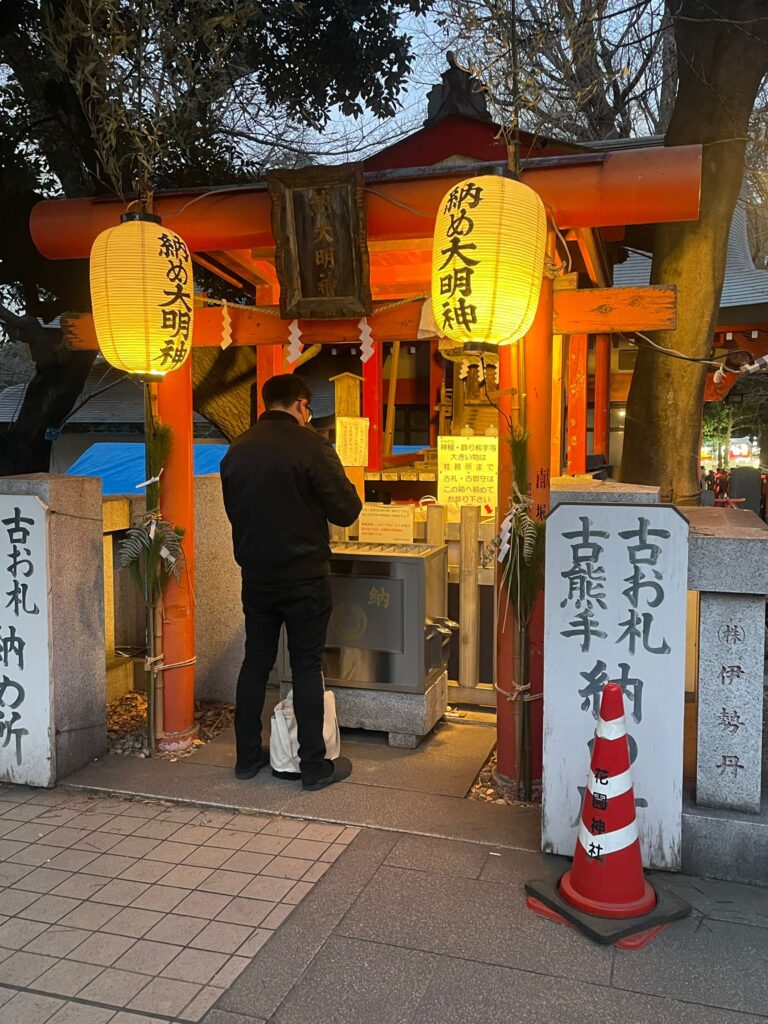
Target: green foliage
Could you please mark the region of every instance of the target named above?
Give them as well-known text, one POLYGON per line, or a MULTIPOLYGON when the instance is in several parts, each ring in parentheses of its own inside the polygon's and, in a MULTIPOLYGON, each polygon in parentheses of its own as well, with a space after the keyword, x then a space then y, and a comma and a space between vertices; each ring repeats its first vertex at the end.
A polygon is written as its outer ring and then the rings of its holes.
POLYGON ((703 442, 717 446, 724 442, 725 438, 730 436, 731 420, 731 409, 725 401, 704 403, 703 428, 703 442))
POLYGON ((180 579, 183 556, 182 544, 183 530, 157 517, 149 515, 128 530, 119 550, 119 565, 127 569, 140 592, 152 606, 158 601, 171 577, 180 579))
POLYGON ((722 401, 704 403, 703 426, 703 441, 715 447, 716 459, 727 464, 731 439, 742 437, 757 438, 763 447, 768 433, 768 373, 742 376, 722 401))
POLYGON ((367 108, 382 117, 396 113, 396 100, 412 60, 411 39, 397 29, 402 14, 426 11, 430 0, 316 0, 265 5, 258 0, 73 0, 43 4, 43 36, 60 74, 71 84, 87 121, 99 157, 100 175, 119 195, 136 190, 142 198, 150 197, 169 150, 183 155, 182 168, 192 154, 214 163, 247 166, 237 140, 257 128, 259 115, 281 108, 284 120, 322 130, 337 105, 345 115, 359 116, 367 108))
POLYGON ((0 205, 5 229, 0 238, 0 284, 16 285, 23 280, 27 310, 36 315, 37 288, 46 287, 56 301, 51 317, 65 310, 88 311, 87 267, 43 259, 28 234, 28 212, 36 199, 53 193, 72 197, 113 191, 225 184, 254 178, 272 165, 289 166, 323 156, 324 139, 307 140, 308 128, 323 129, 336 109, 355 116, 366 109, 381 118, 395 114, 414 55, 412 39, 401 27, 402 16, 424 12, 432 0, 282 0, 268 4, 260 0, 0 0, 0 205))

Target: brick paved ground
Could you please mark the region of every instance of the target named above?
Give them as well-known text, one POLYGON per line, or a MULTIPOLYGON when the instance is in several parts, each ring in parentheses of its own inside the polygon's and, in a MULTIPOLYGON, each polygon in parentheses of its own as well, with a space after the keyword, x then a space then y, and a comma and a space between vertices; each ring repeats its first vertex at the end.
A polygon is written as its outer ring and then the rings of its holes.
POLYGON ((0 1024, 146 1024, 151 1021, 198 1021, 230 985, 360 830, 303 821, 110 798, 93 798, 7 786, 0 793, 0 1024))
MULTIPOLYGON (((166 1024, 197 1021, 206 1024, 554 1024, 734 1024, 768 1021, 768 889, 664 874, 650 875, 656 887, 667 887, 691 902, 693 910, 638 953, 596 946, 571 929, 545 921, 525 908, 524 880, 562 872, 568 861, 527 850, 389 831, 164 803, 0 787, 0 1024, 166 1024)), ((204 786, 191 799, 211 796, 204 786)))

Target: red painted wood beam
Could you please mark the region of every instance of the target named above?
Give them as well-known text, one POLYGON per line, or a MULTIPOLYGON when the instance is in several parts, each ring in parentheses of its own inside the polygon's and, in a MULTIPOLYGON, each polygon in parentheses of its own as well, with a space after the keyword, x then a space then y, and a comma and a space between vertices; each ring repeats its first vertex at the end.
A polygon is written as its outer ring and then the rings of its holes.
MULTIPOLYGON (((551 163, 523 171, 522 180, 540 194, 560 228, 617 226, 698 219, 702 152, 700 145, 623 150, 579 158, 565 157, 551 163)), ((179 233, 193 252, 262 248, 274 245, 271 227, 271 201, 264 185, 223 188, 211 188, 155 194, 155 211, 169 227, 179 233)), ((442 197, 451 185, 466 177, 467 170, 447 168, 437 176, 422 169, 414 169, 414 176, 390 180, 384 172, 373 179, 365 199, 369 240, 423 238, 426 226, 436 215, 442 197)), ((30 221, 31 235, 40 252, 51 259, 87 259, 97 234, 117 223, 126 205, 115 197, 45 200, 34 206, 30 221)))
POLYGON ((586 473, 587 407, 587 370, 588 338, 587 334, 574 334, 569 337, 568 342, 567 411, 567 472, 571 475, 586 473))
MULTIPOLYGON (((528 445, 529 492, 533 500, 532 511, 536 519, 543 519, 550 506, 552 414, 553 281, 545 276, 534 323, 524 340, 525 352, 526 425, 530 435, 528 445)), ((529 627, 529 676, 532 695, 541 694, 543 690, 544 603, 542 590, 538 596, 529 627)), ((530 703, 531 775, 534 793, 539 793, 542 774, 543 717, 543 700, 537 699, 530 703)), ((549 230, 547 253, 555 258, 555 235, 549 230)))
POLYGON ((382 346, 378 341, 374 343, 373 353, 367 361, 362 364, 363 385, 362 390, 362 414, 369 419, 369 439, 368 468, 372 470, 381 470, 383 460, 383 375, 382 346))
MULTIPOLYGON (((643 288, 556 290, 553 301, 554 332, 563 334, 662 329, 674 328, 676 321, 676 287, 654 286, 643 288)), ((228 310, 231 327, 232 344, 252 346, 287 344, 291 321, 256 311, 229 305, 228 310)), ((386 309, 367 318, 376 342, 401 341, 411 342, 417 339, 423 299, 386 309)), ((339 320, 299 320, 304 345, 328 343, 359 343, 358 321, 354 319, 339 320)), ((195 309, 192 346, 214 346, 220 343, 222 328, 222 308, 217 306, 195 309)), ((66 341, 72 348, 89 349, 98 347, 92 317, 89 313, 62 317, 62 328, 66 341)))
POLYGON ((606 334, 597 334, 595 340, 595 364, 594 387, 593 426, 593 452, 604 456, 607 462, 609 453, 610 407, 610 377, 611 355, 611 337, 606 334))
POLYGON ((441 388, 444 377, 444 368, 445 364, 439 353, 439 342, 434 339, 429 341, 429 380, 428 384, 429 420, 429 441, 430 447, 436 447, 439 427, 439 413, 436 408, 440 403, 441 388))
MULTIPOLYGON (((291 321, 230 305, 228 309, 231 325, 232 345, 261 346, 288 345, 288 331, 291 321)), ((422 301, 402 305, 367 318, 376 342, 400 340, 415 341, 418 331, 422 301)), ((299 320, 304 346, 320 343, 360 344, 359 320, 347 320, 299 320)), ((216 346, 221 342, 222 312, 220 306, 195 309, 192 346, 216 346)), ((77 314, 62 317, 62 329, 67 344, 74 349, 94 349, 98 347, 92 315, 88 314, 77 314)))

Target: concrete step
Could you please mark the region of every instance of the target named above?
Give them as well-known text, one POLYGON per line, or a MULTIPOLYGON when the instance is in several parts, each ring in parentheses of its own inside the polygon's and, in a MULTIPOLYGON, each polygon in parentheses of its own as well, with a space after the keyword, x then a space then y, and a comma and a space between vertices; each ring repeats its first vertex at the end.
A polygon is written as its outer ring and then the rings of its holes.
POLYGON ((724 880, 768 885, 768 796, 763 795, 760 814, 701 807, 696 805, 689 798, 684 801, 682 824, 682 864, 684 873, 724 880))

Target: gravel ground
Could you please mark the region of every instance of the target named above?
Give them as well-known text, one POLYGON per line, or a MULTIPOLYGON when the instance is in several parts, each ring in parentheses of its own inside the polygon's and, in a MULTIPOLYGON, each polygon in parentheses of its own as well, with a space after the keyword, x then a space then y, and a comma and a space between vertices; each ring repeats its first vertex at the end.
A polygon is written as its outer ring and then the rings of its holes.
POLYGON ((223 730, 231 725, 234 717, 234 706, 226 703, 210 703, 196 702, 195 719, 199 729, 198 737, 186 751, 171 754, 156 752, 150 756, 147 739, 147 697, 141 692, 131 692, 107 705, 108 749, 112 753, 144 758, 151 756, 167 760, 174 761, 187 756, 211 740, 223 730))

